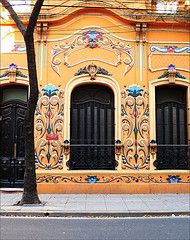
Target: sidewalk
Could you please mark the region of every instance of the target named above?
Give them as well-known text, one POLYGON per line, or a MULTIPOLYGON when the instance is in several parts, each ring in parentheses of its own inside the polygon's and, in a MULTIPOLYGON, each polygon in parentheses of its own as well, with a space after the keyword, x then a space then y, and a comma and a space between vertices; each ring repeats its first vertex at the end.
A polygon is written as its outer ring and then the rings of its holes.
POLYGON ((36 216, 65 217, 69 216, 74 217, 99 216, 110 217, 120 217, 163 216, 170 216, 189 215, 190 209, 190 198, 189 194, 108 194, 44 194, 39 194, 39 197, 43 204, 38 205, 14 206, 21 199, 22 193, 20 192, 1 192, 1 216, 36 216))

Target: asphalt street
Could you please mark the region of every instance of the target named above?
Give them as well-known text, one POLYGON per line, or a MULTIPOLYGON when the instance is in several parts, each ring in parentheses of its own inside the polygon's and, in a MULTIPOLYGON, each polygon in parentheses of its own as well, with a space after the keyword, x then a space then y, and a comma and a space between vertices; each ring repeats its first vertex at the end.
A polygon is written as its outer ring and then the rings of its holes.
POLYGON ((33 217, 1 217, 1 240, 73 240, 143 240, 190 240, 190 219, 187 217, 182 217, 138 218, 52 218, 46 217, 41 218, 33 217))

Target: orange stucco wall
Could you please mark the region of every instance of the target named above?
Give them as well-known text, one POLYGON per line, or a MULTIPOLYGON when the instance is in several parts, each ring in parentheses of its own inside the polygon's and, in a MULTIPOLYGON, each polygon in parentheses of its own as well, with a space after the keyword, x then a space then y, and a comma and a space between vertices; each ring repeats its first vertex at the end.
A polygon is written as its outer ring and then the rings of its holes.
MULTIPOLYGON (((188 192, 189 172, 185 170, 157 171, 154 166, 155 156, 149 152, 149 146, 150 140, 155 139, 155 119, 154 115, 155 101, 154 91, 156 85, 170 84, 169 78, 157 79, 167 70, 169 64, 174 64, 177 69, 186 79, 173 79, 173 84, 179 84, 186 87, 189 95, 190 82, 189 73, 190 58, 187 50, 182 50, 177 53, 173 51, 172 47, 179 49, 189 46, 189 35, 188 26, 184 23, 161 23, 144 19, 138 22, 132 19, 127 19, 111 10, 93 9, 79 10, 64 15, 49 19, 49 21, 40 20, 35 35, 36 60, 40 93, 38 105, 39 113, 35 117, 35 137, 37 160, 36 167, 38 187, 39 192, 64 192, 64 189, 70 189, 66 192, 106 192, 115 193, 119 191, 124 193, 183 192, 188 192), (137 120, 142 128, 142 136, 138 134, 138 141, 142 140, 144 144, 139 153, 148 160, 144 162, 138 158, 140 168, 136 170, 134 166, 134 159, 132 159, 132 165, 123 163, 122 153, 116 156, 118 165, 115 171, 71 171, 66 163, 69 159, 69 153, 65 154, 63 141, 70 137, 70 122, 69 95, 74 87, 83 83, 102 84, 112 87, 118 105, 116 110, 121 112, 121 106, 127 99, 127 88, 134 86, 142 88, 142 97, 139 101, 139 115, 137 120), (49 85, 57 89, 55 97, 47 101, 55 101, 52 110, 53 114, 51 122, 52 132, 58 134, 58 139, 50 140, 50 160, 48 161, 46 156, 48 144, 46 137, 47 118, 45 114, 47 110, 46 98, 41 90, 49 85), (91 73, 76 75, 78 70, 93 64, 106 70, 110 75, 96 74, 92 81, 91 73), (95 48, 89 44, 85 33, 93 30, 102 36, 96 42, 95 48), (180 184, 169 185, 167 178, 172 175, 181 177, 180 184), (95 185, 88 183, 87 176, 96 176, 97 180, 95 185), (146 106, 150 115, 144 119, 145 122, 141 124, 142 115, 145 111, 146 106), (60 110, 64 103, 64 109, 60 110), (171 47, 168 51, 167 46, 171 47), (58 119, 59 125, 55 120, 58 119)), ((133 141, 131 151, 135 152, 134 133, 128 134, 124 125, 126 119, 120 113, 116 113, 115 123, 117 132, 116 136, 125 146, 126 138, 133 141)), ((6 67, 13 62, 24 71, 27 66, 25 52, 14 51, 2 54, 3 63, 1 67, 6 67)), ((15 42, 24 45, 21 35, 16 31, 15 36, 15 42)), ((125 104, 125 110, 128 114, 129 119, 132 123, 134 119, 130 112, 130 106, 125 104)), ((0 79, 0 84, 9 84, 9 79, 0 79)), ((190 125, 190 113, 188 104, 187 117, 190 125)), ((14 82, 24 84, 20 78, 14 82)), ((188 138, 190 143, 190 129, 188 129, 188 138)), ((132 126, 129 125, 127 131, 131 131, 132 126)))

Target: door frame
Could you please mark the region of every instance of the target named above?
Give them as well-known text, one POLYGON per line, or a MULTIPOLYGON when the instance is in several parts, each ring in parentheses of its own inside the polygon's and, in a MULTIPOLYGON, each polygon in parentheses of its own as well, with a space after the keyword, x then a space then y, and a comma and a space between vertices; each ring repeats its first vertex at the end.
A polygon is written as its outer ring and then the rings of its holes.
MULTIPOLYGON (((170 83, 168 78, 161 78, 163 79, 159 79, 151 80, 149 83, 149 109, 150 129, 150 141, 152 140, 156 140, 156 92, 156 87, 164 85, 168 85, 172 84, 170 83)), ((175 81, 175 83, 171 83, 177 85, 186 87, 187 89, 187 130, 188 140, 188 144, 190 144, 190 80, 186 79, 182 79, 176 78, 175 81)), ((156 168, 153 163, 156 159, 156 156, 151 154, 150 155, 150 170, 156 170, 156 168)), ((161 171, 163 170, 158 170, 161 171)), ((184 170, 179 170, 182 171, 184 170)))
MULTIPOLYGON (((12 158, 10 158, 10 172, 9 179, 11 176, 11 167, 14 173, 16 168, 18 172, 19 167, 20 168, 24 168, 24 172, 25 170, 25 158, 24 156, 23 160, 19 160, 16 156, 16 160, 12 155, 12 158), (11 160, 11 159, 14 161, 13 163, 11 160)), ((24 181, 24 175, 22 181, 21 179, 19 180, 17 179, 15 173, 14 174, 14 181, 12 181, 2 182, 4 183, 4 187, 3 185, 4 188, 6 184, 7 186, 8 187, 12 188, 19 187, 23 187, 24 181), (18 180, 16 181, 15 181, 16 179, 18 180)), ((0 102, 0 106, 9 105, 11 105, 10 104, 15 106, 20 105, 25 106, 27 109, 27 102, 24 101, 19 99, 12 99, 4 102, 0 102)), ((4 85, 0 85, 0 88, 7 87, 13 88, 14 90, 14 87, 18 87, 24 88, 27 90, 27 94, 29 94, 29 87, 28 85, 20 84, 6 84, 4 85)), ((15 123, 13 131, 13 136, 15 133, 15 128, 16 124, 15 123)), ((14 118, 14 124, 15 122, 15 116, 14 118)), ((28 101, 28 97, 27 95, 27 99, 28 101)), ((14 140, 15 142, 15 139, 14 140)))
POLYGON ((83 85, 80 85, 73 89, 71 96, 71 108, 70 112, 71 116, 71 123, 70 132, 71 136, 70 155, 69 165, 72 170, 115 170, 115 163, 116 165, 115 156, 114 143, 115 139, 114 132, 114 94, 111 88, 104 85, 94 84, 87 84, 83 85), (83 129, 78 130, 79 125, 83 123, 83 129), (94 128, 94 124, 95 118, 96 118, 96 127, 97 133, 94 128), (101 118, 101 111, 104 115, 104 119, 101 118), (96 113, 96 117, 95 116, 95 108, 97 109, 96 113), (108 119, 108 109, 110 114, 108 119), (90 112, 88 111, 90 108, 90 112), (110 125, 106 125, 109 123, 110 125), (102 135, 102 131, 104 134, 102 135))
MULTIPOLYGON (((115 140, 121 140, 121 97, 119 84, 112 78, 108 76, 97 76, 95 80, 91 80, 89 76, 77 76, 73 78, 66 84, 65 91, 65 103, 64 110, 65 108, 64 116, 65 114, 64 129, 64 140, 69 140, 70 142, 70 120, 71 100, 71 94, 74 88, 80 85, 85 84, 83 85, 90 84, 96 84, 103 85, 112 89, 114 96, 114 115, 115 123, 114 121, 115 140)), ((118 165, 115 170, 112 171, 118 170, 121 169, 121 159, 120 160, 119 158, 118 165)), ((93 171, 102 171, 100 170, 90 170, 93 171)), ((69 157, 67 157, 68 161, 69 157)), ((68 167, 67 168, 69 171, 68 167)))

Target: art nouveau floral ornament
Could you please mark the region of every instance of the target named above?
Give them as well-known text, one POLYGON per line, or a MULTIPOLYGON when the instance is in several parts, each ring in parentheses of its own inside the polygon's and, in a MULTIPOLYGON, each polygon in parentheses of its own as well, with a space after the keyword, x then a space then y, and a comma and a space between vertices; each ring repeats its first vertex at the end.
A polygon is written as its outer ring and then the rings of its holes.
POLYGON ((52 52, 51 66, 54 71, 61 77, 60 66, 70 68, 89 61, 94 62, 98 61, 109 65, 115 67, 119 66, 120 64, 124 64, 125 68, 124 69, 124 75, 131 70, 134 64, 134 59, 132 55, 132 51, 131 47, 126 39, 120 38, 100 28, 91 27, 87 27, 79 30, 68 37, 58 41, 53 44, 51 54, 52 52), (87 54, 84 58, 76 60, 77 58, 76 56, 80 54, 84 54, 88 51, 88 57, 87 54), (110 58, 106 58, 107 54, 113 57, 110 58), (101 49, 101 54, 97 52, 101 49), (90 47, 91 51, 89 51, 90 47))
POLYGON ((63 100, 64 96, 64 91, 59 89, 49 83, 48 85, 41 89, 39 98, 35 115, 35 128, 36 150, 36 167, 48 169, 57 168, 62 169, 62 152, 63 148, 61 143, 63 142, 63 130, 64 132, 63 126, 64 118, 63 120, 64 110, 63 100))
POLYGON ((121 92, 122 96, 122 114, 121 112, 122 118, 122 141, 124 145, 123 149, 122 164, 122 168, 124 169, 128 168, 133 169, 149 169, 148 143, 149 124, 148 117, 149 113, 148 104, 148 91, 136 85, 133 85, 126 89, 121 92))

